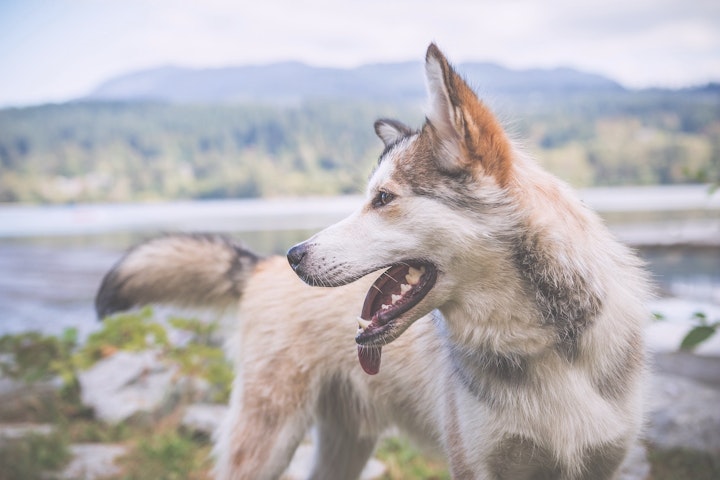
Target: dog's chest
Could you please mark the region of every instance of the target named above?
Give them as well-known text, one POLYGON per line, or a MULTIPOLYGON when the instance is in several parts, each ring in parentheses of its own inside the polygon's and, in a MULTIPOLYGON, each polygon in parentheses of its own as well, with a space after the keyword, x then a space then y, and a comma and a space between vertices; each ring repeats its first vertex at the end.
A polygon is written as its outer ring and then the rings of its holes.
POLYGON ((553 365, 554 359, 531 360, 526 358, 493 357, 483 353, 470 354, 456 351, 448 355, 448 379, 446 403, 448 429, 456 431, 454 443, 463 445, 463 449, 487 464, 489 458, 503 452, 513 457, 520 455, 527 443, 535 452, 534 461, 542 462, 544 455, 553 461, 564 458, 568 460, 579 455, 581 446, 594 444, 615 438, 626 428, 612 405, 598 395, 588 377, 578 369, 553 365))

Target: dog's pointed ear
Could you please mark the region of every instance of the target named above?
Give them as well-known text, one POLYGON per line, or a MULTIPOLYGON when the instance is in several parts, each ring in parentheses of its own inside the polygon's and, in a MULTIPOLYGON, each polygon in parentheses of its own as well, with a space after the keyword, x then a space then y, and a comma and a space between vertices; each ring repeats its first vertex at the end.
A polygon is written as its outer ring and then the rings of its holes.
POLYGON ((383 142, 386 148, 396 143, 403 138, 409 136, 413 133, 411 129, 403 123, 396 120, 382 118, 384 119, 378 119, 374 124, 374 128, 377 135, 383 142))
POLYGON ((467 84, 452 68, 443 54, 435 44, 430 44, 426 56, 426 74, 430 103, 427 121, 437 146, 436 157, 441 167, 450 172, 456 172, 476 168, 479 164, 485 174, 493 175, 500 185, 505 185, 510 176, 512 159, 512 147, 501 125, 486 105, 481 101, 467 84))

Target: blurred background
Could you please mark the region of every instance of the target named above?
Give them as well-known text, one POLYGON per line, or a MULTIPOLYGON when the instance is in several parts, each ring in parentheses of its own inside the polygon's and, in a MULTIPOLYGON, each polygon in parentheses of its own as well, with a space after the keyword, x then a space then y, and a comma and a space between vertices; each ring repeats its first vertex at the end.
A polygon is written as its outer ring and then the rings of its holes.
MULTIPOLYGON (((367 176, 383 147, 371 128, 377 117, 395 117, 418 127, 424 118, 425 90, 422 63, 427 45, 434 40, 486 102, 493 107, 518 143, 537 157, 542 165, 578 189, 583 199, 602 214, 612 229, 645 258, 659 288, 653 311, 666 321, 648 327, 648 340, 657 351, 673 351, 691 328, 720 321, 720 55, 720 1, 706 0, 484 1, 288 1, 0 0, 0 335, 36 330, 56 335, 73 326, 82 338, 99 328, 91 303, 103 274, 135 242, 166 231, 208 231, 229 233, 264 254, 280 252, 358 207, 367 176)), ((720 339, 709 334, 696 351, 707 356, 720 356, 720 339)))

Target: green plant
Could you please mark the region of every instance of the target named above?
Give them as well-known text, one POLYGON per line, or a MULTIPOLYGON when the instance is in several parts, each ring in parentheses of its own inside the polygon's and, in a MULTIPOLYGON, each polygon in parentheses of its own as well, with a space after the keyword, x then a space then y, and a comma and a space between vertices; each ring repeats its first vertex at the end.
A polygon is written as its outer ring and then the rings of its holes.
POLYGON ((451 479, 444 462, 425 456, 412 447, 408 441, 401 437, 387 437, 377 450, 377 456, 386 466, 387 470, 382 479, 387 480, 422 479, 431 480, 440 480, 451 479))
POLYGON ((122 478, 137 480, 191 480, 210 479, 209 472, 211 465, 208 446, 197 442, 173 430, 171 431, 161 432, 139 441, 135 449, 121 461, 125 471, 122 478))
POLYGON ((119 350, 140 351, 152 348, 168 348, 170 344, 165 327, 154 321, 152 309, 148 307, 137 312, 121 313, 105 319, 103 323, 102 329, 90 335, 85 343, 73 357, 74 363, 78 368, 88 368, 99 360, 112 354, 119 350))
POLYGON ((682 350, 690 351, 713 336, 720 326, 720 322, 709 323, 707 315, 701 312, 696 312, 692 318, 697 323, 686 335, 683 339, 680 346, 682 350))
POLYGON ((74 417, 72 418, 65 418, 58 421, 62 428, 67 431, 70 438, 76 443, 115 443, 128 441, 135 436, 146 436, 148 427, 144 425, 136 425, 124 422, 113 424, 109 424, 89 418, 82 418, 74 417))
POLYGON ((720 455, 682 449, 663 450, 655 449, 651 447, 648 452, 648 459, 651 464, 651 476, 652 480, 676 480, 681 479, 704 480, 717 480, 720 476, 720 455))
POLYGON ((188 332, 191 336, 190 340, 184 345, 170 348, 168 354, 168 358, 179 366, 182 373, 189 376, 199 377, 209 382, 214 391, 213 400, 219 403, 225 403, 229 398, 233 375, 232 367, 221 348, 216 346, 212 345, 212 337, 217 329, 217 323, 204 322, 197 319, 177 318, 169 318, 169 322, 174 328, 188 332))
POLYGON ((67 373, 66 368, 73 350, 77 344, 77 330, 68 328, 60 337, 49 336, 36 332, 29 332, 16 335, 6 335, 0 338, 0 374, 18 380, 29 382, 45 381, 67 373))
POLYGON ((49 435, 31 434, 22 438, 4 443, 0 446, 0 480, 15 480, 20 479, 27 480, 44 479, 48 478, 47 472, 61 468, 70 460, 69 442, 67 436, 62 433, 55 432, 49 435))

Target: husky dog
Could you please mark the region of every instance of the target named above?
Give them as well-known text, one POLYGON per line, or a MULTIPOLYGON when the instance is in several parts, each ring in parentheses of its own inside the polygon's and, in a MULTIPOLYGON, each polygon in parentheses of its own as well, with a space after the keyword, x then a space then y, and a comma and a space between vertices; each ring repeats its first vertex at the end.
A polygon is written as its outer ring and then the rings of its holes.
POLYGON ((354 214, 291 249, 286 258, 260 258, 230 240, 210 235, 164 236, 133 248, 105 277, 96 301, 100 316, 145 303, 239 305, 235 378, 228 417, 219 431, 216 448, 218 477, 225 479, 268 479, 280 477, 311 424, 317 427, 317 453, 311 479, 357 479, 382 432, 392 425, 445 456, 454 479, 612 479, 641 428, 644 363, 641 327, 647 317, 648 284, 638 259, 612 237, 600 219, 579 201, 571 190, 516 149, 495 117, 455 71, 433 43, 425 55, 430 104, 425 124, 416 131, 395 120, 378 120, 374 128, 385 146, 370 180, 364 205, 354 214))

